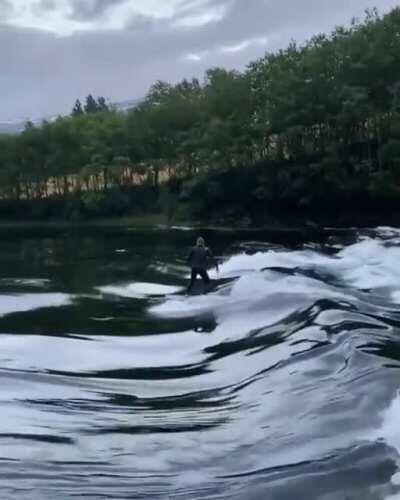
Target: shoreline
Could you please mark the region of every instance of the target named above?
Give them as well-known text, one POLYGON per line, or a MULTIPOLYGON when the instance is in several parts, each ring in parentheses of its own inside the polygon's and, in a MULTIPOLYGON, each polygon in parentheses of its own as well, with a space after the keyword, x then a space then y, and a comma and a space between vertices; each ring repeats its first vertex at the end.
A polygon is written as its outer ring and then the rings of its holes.
POLYGON ((198 230, 207 231, 251 233, 260 232, 269 232, 287 234, 293 233, 312 234, 329 231, 338 232, 347 231, 353 229, 371 229, 383 226, 400 227, 400 217, 377 217, 365 216, 361 221, 359 217, 338 217, 335 224, 330 217, 315 219, 308 217, 291 217, 273 218, 262 224, 244 226, 239 223, 235 224, 230 221, 218 223, 206 221, 189 221, 179 220, 168 223, 164 214, 146 214, 146 215, 77 220, 16 220, 10 219, 0 220, 0 231, 10 229, 19 230, 42 229, 52 229, 56 230, 69 229, 94 229, 98 228, 119 229, 194 231, 198 230))

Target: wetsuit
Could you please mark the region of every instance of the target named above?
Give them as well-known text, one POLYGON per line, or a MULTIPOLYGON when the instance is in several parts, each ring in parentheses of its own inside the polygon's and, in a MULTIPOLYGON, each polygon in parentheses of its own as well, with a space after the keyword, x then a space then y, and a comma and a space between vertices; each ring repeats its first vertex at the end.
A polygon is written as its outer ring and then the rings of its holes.
POLYGON ((191 251, 188 258, 188 263, 191 268, 191 281, 188 290, 190 291, 193 286, 198 274, 200 275, 205 285, 207 285, 211 282, 207 272, 207 265, 209 260, 216 262, 214 257, 210 249, 206 247, 202 246, 194 246, 191 251))

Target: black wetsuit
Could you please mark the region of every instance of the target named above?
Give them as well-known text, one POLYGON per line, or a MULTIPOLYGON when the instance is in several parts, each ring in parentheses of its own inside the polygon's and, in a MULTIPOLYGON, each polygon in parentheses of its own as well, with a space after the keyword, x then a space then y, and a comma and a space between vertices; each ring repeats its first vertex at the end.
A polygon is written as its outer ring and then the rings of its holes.
POLYGON ((211 282, 207 272, 207 265, 209 260, 215 263, 215 259, 210 249, 206 247, 197 245, 193 247, 189 255, 188 259, 188 263, 191 268, 191 281, 188 290, 190 291, 193 286, 198 274, 203 280, 204 284, 207 285, 211 282))

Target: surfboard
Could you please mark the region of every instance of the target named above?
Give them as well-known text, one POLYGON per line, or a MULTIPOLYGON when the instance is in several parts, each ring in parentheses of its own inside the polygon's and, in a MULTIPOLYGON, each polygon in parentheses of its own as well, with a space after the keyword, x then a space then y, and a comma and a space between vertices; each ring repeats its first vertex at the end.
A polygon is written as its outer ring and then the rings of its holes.
POLYGON ((186 290, 186 294, 191 295, 204 295, 210 293, 216 289, 216 284, 214 283, 213 282, 207 285, 201 280, 196 280, 190 292, 186 290))

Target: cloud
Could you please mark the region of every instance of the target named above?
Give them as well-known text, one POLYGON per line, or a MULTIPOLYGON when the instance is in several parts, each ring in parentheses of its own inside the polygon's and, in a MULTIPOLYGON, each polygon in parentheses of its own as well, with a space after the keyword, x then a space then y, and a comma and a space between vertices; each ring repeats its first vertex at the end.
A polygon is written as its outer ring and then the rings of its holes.
POLYGON ((55 10, 57 6, 56 0, 39 0, 36 5, 38 9, 44 11, 51 10, 55 10))
POLYGON ((191 5, 186 3, 185 5, 181 6, 179 13, 172 25, 173 27, 182 28, 190 28, 202 26, 212 23, 218 22, 224 19, 228 10, 232 5, 232 0, 223 0, 218 2, 214 1, 212 4, 210 1, 193 3, 191 5))
MULTIPOLYGON (((104 96, 114 101, 142 97, 152 83, 159 79, 175 81, 184 77, 200 76, 207 67, 219 65, 229 68, 243 68, 249 61, 262 55, 265 51, 285 47, 291 39, 302 41, 316 33, 333 29, 335 25, 350 21, 353 16, 362 16, 365 8, 375 6, 376 0, 245 0, 11 0, 0 0, 0 72, 0 120, 27 116, 36 117, 70 110, 76 98, 83 98, 89 93, 104 96)), ((379 0, 380 10, 386 10, 397 5, 397 0, 379 0)))
POLYGON ((191 28, 206 25, 211 23, 220 21, 224 18, 225 10, 224 5, 219 7, 193 16, 184 17, 175 21, 173 24, 174 27, 182 27, 191 28))
POLYGON ((0 22, 8 18, 13 12, 13 6, 11 2, 11 0, 0 0, 0 22))
POLYGON ((220 48, 220 52, 228 54, 235 54, 243 51, 247 49, 252 46, 266 47, 268 43, 268 37, 264 36, 265 37, 258 37, 242 41, 237 44, 228 46, 224 46, 220 48))
POLYGON ((208 51, 202 51, 204 52, 193 53, 189 53, 184 56, 183 59, 191 62, 198 63, 200 62, 209 55, 210 52, 208 51))
MULTIPOLYGON (((85 21, 102 16, 109 9, 114 8, 125 2, 125 0, 71 0, 71 8, 72 6, 71 18, 81 21, 85 21)), ((42 0, 42 2, 50 2, 53 0, 42 0)))
POLYGON ((146 16, 158 19, 170 19, 175 15, 182 0, 170 0, 166 1, 158 0, 0 0, 0 2, 7 2, 12 4, 12 9, 3 18, 7 25, 23 28, 45 30, 63 36, 67 36, 77 32, 108 30, 123 30, 135 16, 146 16))
POLYGON ((245 51, 252 47, 266 47, 268 43, 268 37, 257 37, 246 40, 240 41, 238 44, 215 47, 211 49, 198 52, 193 52, 186 54, 183 59, 191 62, 198 63, 202 61, 206 58, 216 54, 231 55, 236 55, 237 53, 245 51))

